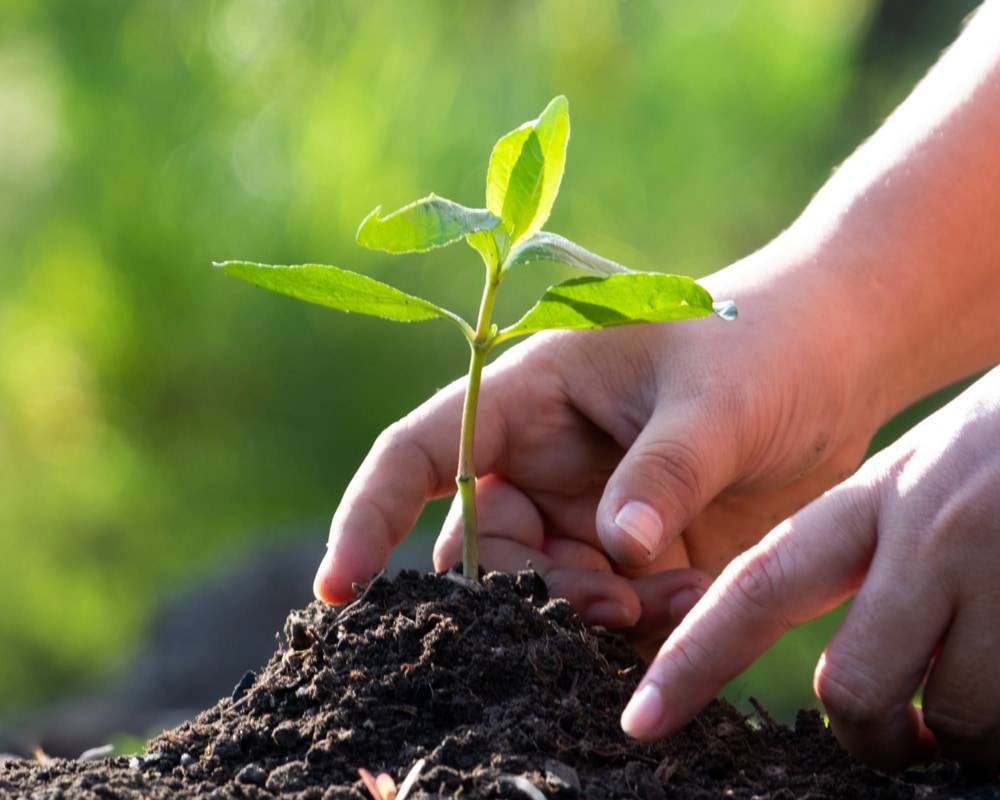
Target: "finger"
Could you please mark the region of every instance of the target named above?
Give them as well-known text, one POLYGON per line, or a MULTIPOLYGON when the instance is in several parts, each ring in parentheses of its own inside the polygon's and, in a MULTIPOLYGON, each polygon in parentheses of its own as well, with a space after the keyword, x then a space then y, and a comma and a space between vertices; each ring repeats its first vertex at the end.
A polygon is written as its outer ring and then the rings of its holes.
POLYGON ((996 609, 1000 604, 1000 597, 993 585, 987 585, 979 596, 969 598, 952 624, 931 669, 924 692, 922 710, 924 723, 933 734, 944 755, 963 763, 994 768, 1000 763, 1000 688, 996 680, 996 655, 1000 650, 1000 635, 996 623, 996 609))
MULTIPOLYGON (((814 677, 814 688, 829 717, 831 728, 842 745, 855 756, 879 769, 896 769, 935 757, 938 747, 912 700, 925 675, 941 636, 949 624, 953 606, 934 580, 928 580, 911 554, 889 546, 878 551, 867 576, 844 619, 820 659, 814 677)), ((881 532, 882 541, 899 541, 885 526, 881 532)))
POLYGON ((597 528, 604 547, 613 560, 625 567, 637 568, 648 565, 660 555, 701 509, 724 488, 734 469, 728 449, 705 431, 704 423, 698 418, 672 417, 665 425, 655 414, 625 455, 609 479, 598 509, 597 528))
MULTIPOLYGON (((551 596, 566 598, 589 624, 613 628, 632 626, 639 618, 641 609, 638 597, 627 579, 614 574, 608 561, 597 549, 584 543, 557 537, 546 536, 544 522, 535 504, 515 486, 495 476, 487 476, 477 481, 477 502, 479 522, 479 553, 482 564, 489 569, 511 572, 527 569, 534 569, 545 581, 551 596)), ((461 552, 461 513, 454 503, 435 547, 435 568, 447 569, 461 552)))
POLYGON ((331 524, 327 551, 314 580, 314 592, 318 598, 332 604, 347 602, 354 597, 353 584, 365 582, 385 565, 392 550, 411 530, 426 502, 453 490, 463 386, 457 382, 381 434, 347 488, 331 524))
MULTIPOLYGON (((462 512, 460 496, 456 495, 452 500, 433 549, 432 562, 436 570, 440 572, 446 571, 462 561, 463 552, 462 531, 462 512)), ((481 498, 477 497, 477 516, 481 518, 485 515, 481 498)), ((479 481, 477 481, 477 495, 479 490, 479 481)))
MULTIPOLYGON (((531 555, 540 556, 544 539, 543 523, 539 511, 526 495, 510 483, 494 475, 488 475, 476 480, 476 501, 480 559, 485 569, 515 572, 528 568, 527 562, 531 560, 531 555), (508 556, 503 548, 516 551, 516 555, 508 556), (497 546, 492 546, 491 540, 497 540, 497 546)), ((436 570, 445 571, 461 560, 463 541, 461 498, 456 497, 450 507, 435 545, 433 559, 436 570)))
POLYGON ((630 580, 615 573, 604 554, 589 544, 560 537, 545 536, 541 553, 524 547, 520 553, 498 538, 486 539, 482 545, 485 563, 508 564, 497 569, 513 569, 520 562, 520 568, 532 568, 545 580, 550 596, 563 598, 571 603, 587 624, 601 626, 609 629, 632 628, 640 618, 642 606, 630 580))
POLYGON ((696 716, 724 685, 751 664, 788 629, 831 610, 856 591, 861 582, 875 543, 874 505, 869 492, 858 486, 843 486, 833 490, 775 529, 758 545, 734 560, 663 645, 624 713, 621 721, 626 731, 640 740, 652 740, 677 730, 696 716))
POLYGON ((694 608, 711 587, 712 579, 708 574, 692 568, 678 568, 656 573, 632 580, 632 586, 640 598, 642 610, 640 619, 627 635, 630 641, 644 658, 651 659, 666 638, 694 608))
MULTIPOLYGON (((977 459, 969 457, 962 473, 938 463, 937 468, 955 481, 942 493, 933 480, 924 479, 918 497, 910 499, 905 517, 883 513, 880 523, 880 543, 863 586, 816 670, 816 689, 827 710, 833 730, 846 749, 867 762, 884 769, 935 758, 940 747, 950 756, 974 763, 991 764, 1000 754, 997 722, 1000 718, 1000 686, 994 685, 992 665, 1000 638, 993 619, 1000 597, 988 556, 994 537, 996 514, 995 471, 991 466, 969 475, 968 469, 977 459), (910 700, 927 676, 922 713, 910 700)), ((928 475, 931 446, 905 460, 905 473, 891 484, 894 492, 917 474, 928 475)), ((952 451, 960 449, 952 438, 952 451)))
MULTIPOLYGON (((996 611, 1000 604, 1000 586, 996 579, 995 561, 988 555, 995 551, 1000 504, 996 490, 996 461, 953 443, 951 451, 962 464, 962 480, 949 487, 946 498, 937 503, 932 489, 922 492, 946 535, 934 554, 922 555, 918 560, 937 566, 932 576, 940 584, 948 607, 955 609, 926 680, 923 698, 923 720, 945 755, 964 763, 982 766, 1000 765, 1000 683, 996 679, 996 655, 1000 650, 1000 628, 996 623, 996 611)), ((995 440, 986 428, 969 434, 975 443, 991 454, 995 440)), ((977 416, 964 408, 960 413, 967 424, 977 416)), ((996 397, 995 389, 990 390, 991 399, 996 397)))

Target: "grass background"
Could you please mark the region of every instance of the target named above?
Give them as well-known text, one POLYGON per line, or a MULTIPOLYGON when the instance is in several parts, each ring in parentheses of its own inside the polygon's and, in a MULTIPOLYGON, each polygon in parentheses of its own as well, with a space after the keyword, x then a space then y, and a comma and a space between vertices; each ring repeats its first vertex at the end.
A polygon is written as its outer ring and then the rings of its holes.
MULTIPOLYGON (((790 222, 832 170, 884 117, 954 37, 973 3, 854 0, 716 0, 506 0, 502 2, 351 0, 5 0, 0 18, 0 515, 0 716, 73 691, 134 651, 154 605, 179 582, 228 562, 244 549, 297 532, 330 516, 347 481, 378 431, 454 377, 465 365, 464 345, 445 323, 407 329, 312 308, 244 286, 212 270, 212 260, 239 258, 275 263, 331 262, 420 290, 449 307, 469 312, 479 298, 477 256, 460 248, 400 259, 363 251, 353 243, 356 225, 377 204, 393 208, 432 192, 479 206, 492 142, 561 93, 569 97, 573 127, 566 177, 548 228, 629 266, 704 276, 763 244, 790 222)), ((731 689, 734 696, 757 694, 780 715, 811 702, 810 671, 832 622, 794 633, 731 689)), ((505 286, 507 308, 521 308, 552 276, 542 270, 505 286)), ((882 436, 883 443, 912 421, 912 415, 882 436)))

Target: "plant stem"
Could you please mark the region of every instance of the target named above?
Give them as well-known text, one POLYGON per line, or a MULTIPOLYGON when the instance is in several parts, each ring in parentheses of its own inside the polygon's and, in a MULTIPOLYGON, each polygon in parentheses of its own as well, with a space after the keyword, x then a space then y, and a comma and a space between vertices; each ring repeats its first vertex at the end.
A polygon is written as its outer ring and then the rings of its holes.
POLYGON ((494 333, 491 323, 492 311, 500 278, 500 270, 494 265, 488 265, 487 275, 474 338, 469 341, 471 351, 467 385, 462 418, 458 471, 456 481, 462 505, 463 575, 477 581, 479 574, 478 551, 478 521, 476 503, 476 478, 474 460, 475 423, 482 372, 488 353, 492 346, 494 333))
POLYGON ((469 371, 469 379, 466 391, 462 420, 458 471, 456 481, 462 504, 463 574, 473 579, 478 579, 478 525, 475 493, 476 489, 476 477, 474 469, 473 454, 476 412, 482 369, 485 362, 486 350, 471 342, 471 352, 469 371))

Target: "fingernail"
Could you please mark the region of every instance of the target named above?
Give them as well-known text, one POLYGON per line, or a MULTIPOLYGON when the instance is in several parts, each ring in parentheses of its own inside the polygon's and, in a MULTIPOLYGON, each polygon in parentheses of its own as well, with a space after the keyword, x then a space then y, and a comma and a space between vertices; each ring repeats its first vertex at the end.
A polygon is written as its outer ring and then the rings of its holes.
POLYGON ((629 501, 622 506, 614 520, 616 525, 651 554, 655 553, 662 537, 663 531, 663 525, 657 512, 650 505, 637 501, 629 501))
POLYGON ((671 616, 675 624, 679 623, 695 606, 704 595, 704 591, 696 587, 687 587, 679 591, 670 598, 669 603, 669 608, 671 616))
POLYGON ((664 713, 664 706, 659 687, 654 682, 648 682, 639 688, 627 705, 621 716, 621 726, 626 733, 634 738, 641 740, 647 740, 655 737, 655 732, 659 725, 664 713))
POLYGON ((609 601, 601 601, 593 604, 585 611, 584 618, 588 625, 599 626, 610 629, 628 627, 634 625, 636 621, 627 607, 620 603, 609 601))

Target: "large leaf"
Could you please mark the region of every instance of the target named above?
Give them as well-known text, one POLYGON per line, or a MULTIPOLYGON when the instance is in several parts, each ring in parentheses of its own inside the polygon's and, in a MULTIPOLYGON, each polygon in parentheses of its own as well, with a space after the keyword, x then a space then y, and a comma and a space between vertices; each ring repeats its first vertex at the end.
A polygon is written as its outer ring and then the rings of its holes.
POLYGON ((469 234, 493 229, 501 223, 500 218, 483 209, 471 209, 449 200, 431 194, 383 217, 379 216, 382 207, 378 207, 362 221, 357 234, 357 241, 365 247, 396 253, 424 251, 433 248, 447 245, 469 234))
POLYGON ((498 339, 504 339, 550 329, 600 329, 641 322, 657 322, 695 318, 712 314, 712 298, 708 292, 688 277, 657 273, 633 272, 602 277, 588 276, 569 280, 549 288, 538 303, 518 322, 500 332, 498 339))
POLYGON ((551 101, 538 119, 528 122, 501 138, 491 155, 487 179, 487 207, 494 214, 503 217, 504 227, 513 241, 530 236, 542 227, 548 218, 563 174, 569 131, 568 100, 561 96, 551 101))
POLYGON ((529 238, 525 239, 512 249, 506 263, 506 268, 538 261, 546 261, 565 264, 602 275, 607 275, 633 272, 629 268, 591 252, 560 235, 539 230, 529 238))
POLYGON ((409 322, 440 318, 448 319, 461 327, 465 325, 456 315, 428 301, 408 294, 364 275, 335 267, 322 265, 275 266, 240 261, 228 261, 215 265, 226 273, 258 286, 305 301, 344 311, 375 316, 395 321, 409 322))

